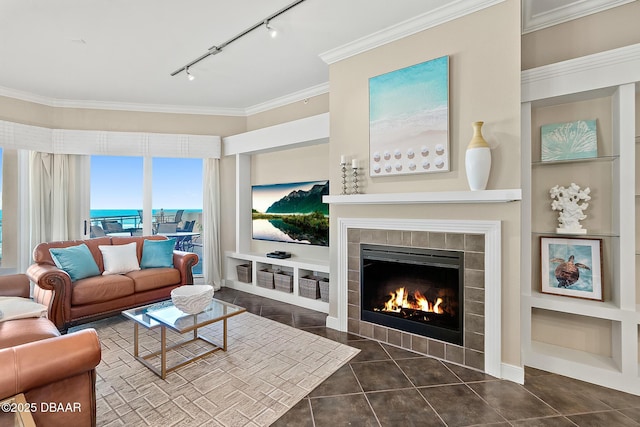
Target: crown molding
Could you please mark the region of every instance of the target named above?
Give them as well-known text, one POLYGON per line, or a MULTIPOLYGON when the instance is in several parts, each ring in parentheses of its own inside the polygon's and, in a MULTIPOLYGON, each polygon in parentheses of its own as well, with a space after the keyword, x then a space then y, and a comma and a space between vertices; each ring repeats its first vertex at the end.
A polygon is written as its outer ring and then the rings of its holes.
POLYGON ((532 7, 534 0, 522 0, 522 34, 526 34, 576 19, 635 1, 636 0, 577 0, 569 4, 565 5, 536 14, 532 14, 532 7))
POLYGON ((329 65, 383 45, 431 28, 503 2, 505 0, 456 0, 446 5, 415 17, 344 45, 320 54, 320 58, 329 65))
POLYGON ((54 106, 64 108, 100 109, 105 110, 117 110, 143 112, 181 114, 223 116, 245 116, 244 109, 207 107, 174 105, 148 104, 114 102, 92 101, 57 100, 54 106))
POLYGON ((233 116, 246 116, 246 109, 234 108, 222 108, 174 105, 147 104, 116 102, 71 100, 51 98, 0 86, 0 96, 12 98, 56 108, 67 108, 90 109, 130 111, 157 113, 208 115, 233 116))
POLYGON ((521 72, 521 102, 527 102, 591 90, 608 88, 622 84, 640 82, 640 43, 623 47, 543 66, 521 72))
POLYGON ((309 88, 299 91, 252 106, 245 109, 245 114, 248 116, 252 115, 290 104, 327 93, 329 92, 329 83, 325 82, 309 88))
POLYGON ((57 108, 67 108, 113 110, 158 113, 183 114, 230 116, 245 117, 303 100, 329 92, 329 83, 325 82, 287 95, 245 108, 221 108, 186 106, 126 103, 94 101, 62 100, 46 97, 5 87, 0 86, 0 95, 11 98, 57 108))
POLYGON ((6 87, 0 86, 0 96, 6 97, 39 104, 51 107, 55 107, 55 99, 42 96, 27 92, 25 92, 6 87))

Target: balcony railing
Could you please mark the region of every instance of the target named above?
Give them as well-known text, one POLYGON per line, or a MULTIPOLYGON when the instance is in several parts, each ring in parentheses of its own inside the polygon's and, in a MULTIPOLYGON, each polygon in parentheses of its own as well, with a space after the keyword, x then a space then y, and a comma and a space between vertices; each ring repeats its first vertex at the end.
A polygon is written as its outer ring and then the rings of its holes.
MULTIPOLYGON (((91 217, 90 222, 92 226, 98 226, 107 234, 118 233, 128 233, 132 235, 142 235, 142 222, 139 215, 116 215, 114 216, 99 216, 91 217), (114 227, 110 229, 107 227, 114 227)), ((200 261, 193 269, 193 273, 197 275, 202 275, 202 237, 199 233, 197 236, 192 236, 188 247, 178 249, 196 253, 200 256, 200 261)), ((159 212, 152 216, 153 224, 152 230, 156 229, 157 224, 161 223, 170 222, 175 218, 175 213, 170 213, 159 212)), ((201 230, 201 212, 196 219, 196 223, 195 230, 201 230)), ((97 237, 92 231, 90 237, 97 237)))
MULTIPOLYGON (((108 224, 111 224, 115 226, 115 231, 131 231, 129 232, 137 231, 142 229, 142 219, 140 215, 113 215, 111 216, 91 216, 90 221, 92 226, 99 226, 106 232, 114 231, 114 229, 109 229, 108 224)), ((165 213, 161 211, 152 215, 152 220, 154 224, 168 222, 172 222, 175 217, 175 213, 165 213)))

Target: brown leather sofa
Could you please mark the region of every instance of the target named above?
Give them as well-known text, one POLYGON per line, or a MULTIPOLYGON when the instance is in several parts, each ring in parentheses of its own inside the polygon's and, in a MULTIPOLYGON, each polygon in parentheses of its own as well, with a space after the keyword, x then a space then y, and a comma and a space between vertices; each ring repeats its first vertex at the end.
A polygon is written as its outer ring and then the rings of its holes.
MULTIPOLYGON (((0 322, 0 401, 23 392, 37 426, 96 426, 96 367, 101 359, 101 348, 95 329, 88 329, 61 336, 54 324, 45 318, 27 318, 0 322)), ((0 276, 0 296, 12 296, 29 297, 30 289, 29 279, 24 275, 0 276)))
POLYGON ((49 251, 50 248, 62 248, 86 243, 101 272, 104 272, 104 264, 99 245, 119 245, 136 242, 138 262, 142 259, 142 251, 144 240, 166 240, 164 236, 107 237, 83 240, 65 241, 42 243, 36 246, 33 253, 34 264, 29 267, 26 274, 35 285, 33 295, 35 301, 47 306, 49 310, 49 317, 55 324, 59 330, 64 332, 71 326, 110 316, 126 309, 170 298, 171 291, 176 287, 193 283, 192 267, 198 263, 198 254, 179 251, 173 251, 173 268, 165 267, 143 269, 123 274, 89 277, 72 282, 68 274, 56 266, 49 251))

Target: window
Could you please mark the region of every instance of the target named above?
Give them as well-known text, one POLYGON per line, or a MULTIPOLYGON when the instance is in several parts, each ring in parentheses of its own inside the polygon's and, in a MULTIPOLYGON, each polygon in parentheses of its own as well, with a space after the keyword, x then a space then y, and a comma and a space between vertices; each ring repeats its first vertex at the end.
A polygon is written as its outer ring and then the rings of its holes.
POLYGON ((90 203, 91 237, 96 237, 106 233, 120 233, 131 234, 137 230, 141 230, 141 216, 143 204, 143 158, 139 157, 115 156, 91 156, 90 203))
MULTIPOLYGON (((181 158, 151 158, 119 156, 91 156, 90 205, 91 238, 103 235, 130 235, 148 233, 160 233, 176 239, 176 249, 195 252, 202 258, 202 240, 200 236, 202 229, 203 188, 202 179, 203 159, 181 158), (151 226, 147 228, 143 224, 144 194, 151 194, 151 226), (145 188, 145 165, 151 169, 150 188, 145 188)), ((202 262, 193 269, 193 274, 202 275, 202 262)))
MULTIPOLYGON (((176 238, 177 248, 181 250, 195 252, 202 258, 202 241, 200 233, 202 229, 203 194, 202 159, 184 158, 153 158, 152 167, 152 208, 154 220, 158 224, 165 223, 164 230, 172 230, 174 224, 176 229, 175 235, 168 235, 169 237, 176 238)), ((201 262, 192 269, 194 274, 202 274, 202 264, 201 262)))

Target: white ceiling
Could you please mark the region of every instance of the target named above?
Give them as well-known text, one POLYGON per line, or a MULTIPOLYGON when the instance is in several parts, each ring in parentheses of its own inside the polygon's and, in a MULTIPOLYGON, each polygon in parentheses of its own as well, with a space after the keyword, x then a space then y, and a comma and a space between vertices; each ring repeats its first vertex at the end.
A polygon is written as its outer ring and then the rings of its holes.
MULTIPOLYGON (((15 0, 0 0, 0 94, 50 105, 158 111, 194 112, 243 115, 281 99, 303 98, 328 91, 328 65, 322 58, 346 45, 368 46, 362 41, 367 38, 382 41, 385 34, 400 35, 399 28, 417 20, 434 24, 499 2, 493 0, 306 0, 272 21, 280 35, 274 39, 269 37, 265 28, 261 27, 234 42, 217 55, 206 58, 189 70, 197 79, 188 82, 184 73, 171 77, 171 73, 203 54, 292 2, 293 0, 15 0)), ((538 17, 541 12, 538 3, 534 11, 538 17)))

